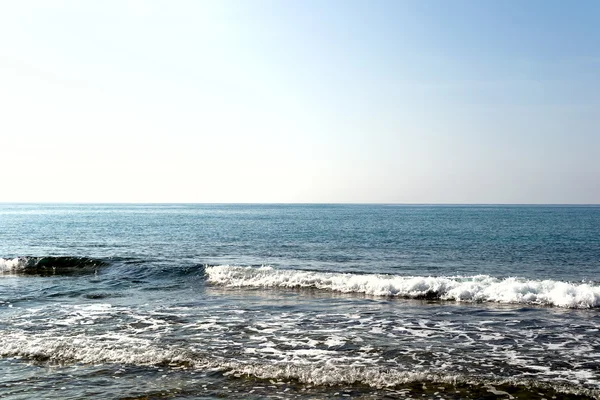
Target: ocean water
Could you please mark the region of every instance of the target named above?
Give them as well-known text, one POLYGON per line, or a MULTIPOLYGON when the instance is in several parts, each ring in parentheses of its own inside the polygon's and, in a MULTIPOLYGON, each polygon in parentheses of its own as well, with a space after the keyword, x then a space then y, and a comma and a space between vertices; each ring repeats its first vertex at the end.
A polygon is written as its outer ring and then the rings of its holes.
POLYGON ((75 399, 86 398, 125 399, 168 398, 195 399, 226 398, 395 398, 470 399, 503 398, 600 398, 600 206, 236 205, 70 205, 0 204, 0 399, 75 399))

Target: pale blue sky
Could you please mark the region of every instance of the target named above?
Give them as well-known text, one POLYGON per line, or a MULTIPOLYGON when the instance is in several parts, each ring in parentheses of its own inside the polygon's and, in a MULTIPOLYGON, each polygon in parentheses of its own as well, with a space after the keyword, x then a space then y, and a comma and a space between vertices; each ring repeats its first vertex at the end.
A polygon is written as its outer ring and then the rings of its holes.
POLYGON ((0 1, 0 147, 2 154, 0 201, 135 202, 352 202, 412 203, 600 203, 600 1, 224 1, 0 1))

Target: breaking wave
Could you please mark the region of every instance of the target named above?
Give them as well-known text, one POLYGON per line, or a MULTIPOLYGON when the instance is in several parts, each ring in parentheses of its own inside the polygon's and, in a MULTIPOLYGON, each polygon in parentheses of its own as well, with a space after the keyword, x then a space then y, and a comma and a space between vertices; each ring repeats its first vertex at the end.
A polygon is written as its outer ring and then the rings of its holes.
POLYGON ((376 296, 384 296, 414 299, 423 299, 472 302, 489 302, 542 305, 569 308, 591 308, 600 307, 600 285, 592 283, 573 283, 551 280, 530 280, 515 277, 505 278, 497 278, 487 275, 444 277, 406 276, 320 272, 296 270, 281 270, 270 267, 247 267, 224 265, 206 267, 205 272, 209 283, 231 287, 275 288, 310 288, 345 293, 357 293, 376 296))
POLYGON ((18 257, 10 259, 0 258, 0 274, 12 274, 35 275, 47 276, 56 275, 73 275, 95 273, 98 269, 107 265, 107 263, 101 260, 91 258, 83 257, 53 256, 48 256, 44 257, 18 257))

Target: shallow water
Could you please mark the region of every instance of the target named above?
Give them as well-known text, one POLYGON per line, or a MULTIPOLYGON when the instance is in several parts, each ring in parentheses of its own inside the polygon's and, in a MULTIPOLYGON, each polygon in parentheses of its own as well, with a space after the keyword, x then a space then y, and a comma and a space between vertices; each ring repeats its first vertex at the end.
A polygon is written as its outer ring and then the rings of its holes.
POLYGON ((18 205, 0 204, 0 396, 4 398, 77 398, 99 396, 110 398, 236 398, 240 396, 263 398, 505 398, 600 397, 600 207, 385 206, 285 205, 18 205))

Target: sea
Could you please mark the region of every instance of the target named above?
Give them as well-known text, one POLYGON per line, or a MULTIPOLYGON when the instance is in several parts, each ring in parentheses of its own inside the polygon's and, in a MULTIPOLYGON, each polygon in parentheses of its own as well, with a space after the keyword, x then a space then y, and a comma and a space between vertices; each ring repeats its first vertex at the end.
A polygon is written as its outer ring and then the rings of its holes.
POLYGON ((187 204, 6 204, 0 204, 0 399, 239 399, 311 399, 332 398, 387 399, 600 399, 600 206, 509 205, 187 204))

